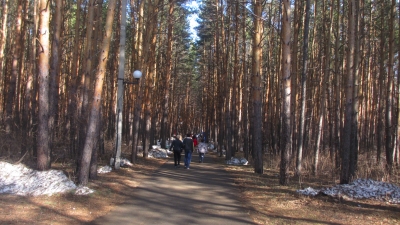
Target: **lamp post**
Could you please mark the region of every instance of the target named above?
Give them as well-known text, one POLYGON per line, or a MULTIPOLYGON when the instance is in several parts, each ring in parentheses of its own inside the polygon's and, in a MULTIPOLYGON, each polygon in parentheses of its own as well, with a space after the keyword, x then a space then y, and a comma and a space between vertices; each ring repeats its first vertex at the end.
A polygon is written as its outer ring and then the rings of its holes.
POLYGON ((133 72, 133 77, 136 79, 132 82, 124 80, 123 76, 123 72, 121 78, 121 73, 119 74, 118 81, 117 101, 116 130, 115 147, 116 145, 114 163, 114 168, 119 170, 120 166, 121 147, 122 137, 122 129, 123 107, 123 100, 124 84, 139 84, 139 80, 142 76, 142 72, 138 70, 137 70, 133 72))

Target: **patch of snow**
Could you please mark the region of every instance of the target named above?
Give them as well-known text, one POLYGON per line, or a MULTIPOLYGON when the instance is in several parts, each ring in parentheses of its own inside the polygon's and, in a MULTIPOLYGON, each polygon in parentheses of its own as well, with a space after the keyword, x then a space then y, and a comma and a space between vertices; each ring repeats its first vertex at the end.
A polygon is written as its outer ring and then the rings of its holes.
POLYGON ((320 192, 320 190, 311 188, 312 187, 308 187, 308 188, 301 190, 297 190, 297 193, 304 195, 311 196, 315 196, 319 194, 320 192))
POLYGON ((48 195, 50 196, 57 193, 63 193, 71 190, 76 189, 76 185, 61 171, 57 170, 41 171, 32 170, 21 164, 15 165, 5 162, 0 162, 0 193, 5 193, 9 194, 22 195, 24 196, 29 195, 37 196, 42 195, 48 195))
POLYGON ((94 190, 91 189, 85 186, 78 186, 78 187, 75 192, 75 195, 87 195, 95 192, 94 191, 94 190))
POLYGON ((108 173, 112 171, 112 168, 109 166, 108 165, 98 168, 97 172, 101 174, 104 173, 108 173))
POLYGON ((150 158, 166 158, 170 157, 167 155, 174 153, 168 150, 170 149, 165 149, 161 148, 161 146, 152 145, 153 149, 152 149, 149 151, 148 156, 150 158))
POLYGON ((372 180, 373 179, 358 179, 353 182, 349 184, 337 185, 329 188, 317 189, 307 188, 303 190, 297 190, 298 193, 309 196, 314 196, 320 193, 334 197, 338 197, 345 196, 352 199, 373 199, 385 201, 388 201, 389 203, 400 204, 400 188, 394 184, 372 180))
MULTIPOLYGON (((133 166, 133 165, 128 159, 124 158, 120 158, 120 165, 121 167, 128 166, 133 166)), ((110 167, 114 166, 114 161, 115 161, 114 157, 111 157, 110 160, 110 164, 109 168, 110 167)), ((101 171, 101 173, 111 172, 112 168, 110 171, 101 171)), ((100 174, 99 170, 98 171, 100 174)), ((106 169, 108 169, 107 167, 106 169)))
POLYGON ((152 145, 152 149, 160 149, 161 147, 161 145, 152 145))
POLYGON ((244 158, 240 158, 240 159, 232 157, 231 159, 226 161, 227 164, 230 165, 248 165, 248 161, 244 158))
POLYGON ((133 165, 129 160, 125 158, 121 158, 120 161, 120 165, 121 167, 126 166, 133 166, 133 165))

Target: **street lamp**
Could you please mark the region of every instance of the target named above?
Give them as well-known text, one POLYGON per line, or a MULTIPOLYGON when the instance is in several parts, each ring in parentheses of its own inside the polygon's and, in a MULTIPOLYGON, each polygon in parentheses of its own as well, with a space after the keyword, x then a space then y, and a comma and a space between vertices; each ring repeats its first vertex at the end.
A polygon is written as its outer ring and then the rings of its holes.
POLYGON ((132 82, 133 81, 127 81, 123 78, 118 78, 118 80, 122 80, 122 83, 125 84, 139 84, 139 79, 141 78, 142 74, 142 72, 138 70, 135 70, 133 73, 133 78, 136 79, 132 82))
POLYGON ((122 116, 123 108, 123 100, 124 84, 139 84, 139 80, 142 76, 142 72, 138 70, 135 70, 132 75, 135 80, 133 82, 131 81, 126 81, 123 77, 123 73, 120 73, 118 79, 117 103, 116 127, 116 136, 115 140, 116 148, 115 152, 114 165, 115 169, 119 169, 120 167, 121 146, 122 138, 122 122, 123 114, 122 116))

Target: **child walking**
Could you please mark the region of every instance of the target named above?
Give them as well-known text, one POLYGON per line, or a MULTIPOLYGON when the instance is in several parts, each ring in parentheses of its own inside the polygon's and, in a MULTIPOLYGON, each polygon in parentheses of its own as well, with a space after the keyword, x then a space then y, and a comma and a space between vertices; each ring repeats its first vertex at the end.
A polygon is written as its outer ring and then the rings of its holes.
POLYGON ((197 151, 199 155, 199 163, 203 163, 204 162, 204 158, 205 154, 207 151, 207 144, 205 143, 203 138, 201 138, 201 140, 199 141, 201 141, 197 148, 197 151))

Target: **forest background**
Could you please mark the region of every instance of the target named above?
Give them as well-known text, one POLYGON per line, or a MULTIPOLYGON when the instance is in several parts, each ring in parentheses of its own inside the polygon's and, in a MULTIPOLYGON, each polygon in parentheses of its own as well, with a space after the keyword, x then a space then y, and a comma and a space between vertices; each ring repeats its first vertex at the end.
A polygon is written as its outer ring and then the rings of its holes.
POLYGON ((261 1, 205 0, 199 1, 200 11, 186 7, 184 0, 131 0, 127 2, 119 0, 53 0, 1 0, 0 87, 1 140, 0 156, 4 159, 17 161, 33 159, 38 170, 51 169, 52 159, 66 158, 75 160, 78 183, 87 184, 89 178, 96 179, 97 156, 104 153, 104 143, 111 142, 115 146, 116 124, 117 86, 121 48, 125 48, 123 72, 126 81, 132 81, 131 74, 138 69, 144 74, 137 85, 125 85, 122 130, 122 141, 132 148, 131 161, 137 161, 138 146, 143 146, 143 157, 147 157, 150 146, 161 140, 162 147, 166 147, 166 141, 172 134, 198 133, 205 132, 209 139, 217 143, 219 155, 229 159, 240 151, 249 159, 256 173, 264 173, 266 155, 280 158, 280 184, 287 185, 290 177, 329 171, 330 176, 341 183, 348 183, 356 177, 365 177, 389 181, 392 174, 398 172, 400 137, 399 95, 400 5, 396 0, 371 1, 367 0, 261 1), (194 41, 189 37, 187 16, 192 13, 199 13, 198 39, 194 41), (126 44, 121 46, 121 37, 126 39, 126 44), (120 14, 125 10, 126 21, 120 14))

